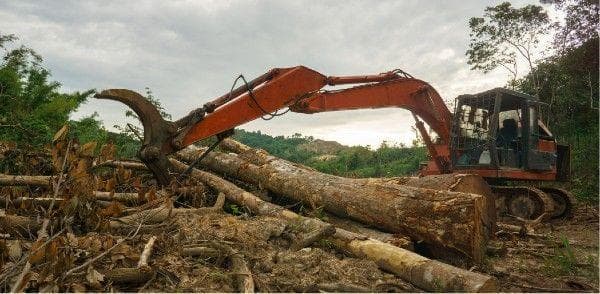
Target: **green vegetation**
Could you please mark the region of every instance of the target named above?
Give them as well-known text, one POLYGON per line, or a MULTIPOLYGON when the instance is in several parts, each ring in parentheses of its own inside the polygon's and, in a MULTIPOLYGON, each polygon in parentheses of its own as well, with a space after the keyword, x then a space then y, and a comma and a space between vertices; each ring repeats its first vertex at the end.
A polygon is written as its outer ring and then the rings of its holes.
POLYGON ((68 119, 69 114, 73 111, 92 94, 92 90, 70 94, 61 93, 57 90, 61 85, 57 82, 50 81, 50 72, 41 66, 42 58, 33 50, 24 46, 10 46, 18 39, 13 35, 0 35, 0 46, 4 51, 0 65, 0 140, 10 141, 35 146, 42 146, 51 140, 53 135, 68 119))
POLYGON ((42 66, 43 59, 32 49, 22 45, 16 46, 17 37, 13 35, 0 35, 0 48, 4 50, 0 67, 0 141, 6 141, 15 142, 19 148, 32 149, 39 149, 50 143, 54 134, 67 122, 70 126, 70 135, 81 143, 92 141, 99 142, 98 146, 108 142, 113 142, 117 147, 118 156, 129 158, 133 157, 141 144, 131 133, 115 133, 107 131, 99 120, 97 114, 77 120, 69 120, 69 115, 73 112, 94 93, 94 89, 68 94, 59 92, 61 84, 55 81, 51 81, 51 72, 42 66))
POLYGON ((575 276, 580 275, 584 275, 596 280, 598 279, 598 267, 597 258, 591 255, 587 257, 585 262, 580 262, 577 257, 567 237, 561 236, 561 245, 556 247, 554 251, 554 255, 545 258, 543 268, 545 272, 551 276, 566 276, 570 275, 575 276))
POLYGON ((541 36, 549 32, 552 26, 548 15, 541 6, 533 5, 527 5, 521 8, 514 8, 508 1, 495 6, 486 8, 483 17, 474 17, 469 20, 469 26, 471 30, 471 41, 466 52, 468 63, 475 70, 481 70, 486 73, 498 67, 502 67, 511 74, 510 85, 516 81, 519 73, 518 60, 523 57, 531 71, 536 60, 535 52, 539 45, 541 36))
POLYGON ((419 168, 419 164, 427 159, 427 150, 423 147, 417 147, 391 146, 385 142, 378 148, 374 150, 361 146, 346 147, 335 153, 325 155, 321 153, 307 151, 298 146, 315 142, 314 137, 307 137, 297 134, 287 137, 281 136, 273 137, 259 132, 250 132, 242 130, 237 130, 234 138, 251 147, 261 148, 273 155, 288 160, 306 165, 326 173, 351 177, 375 177, 412 175, 416 174, 419 168))

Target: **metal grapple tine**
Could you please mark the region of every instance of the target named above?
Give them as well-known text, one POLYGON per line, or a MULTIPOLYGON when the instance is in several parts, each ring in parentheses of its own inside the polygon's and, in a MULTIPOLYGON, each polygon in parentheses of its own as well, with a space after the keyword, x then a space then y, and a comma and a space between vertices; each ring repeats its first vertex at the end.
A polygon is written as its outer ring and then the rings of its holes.
POLYGON ((172 136, 176 133, 177 129, 173 122, 167 121, 162 118, 157 108, 144 97, 138 93, 127 89, 108 89, 94 95, 95 98, 113 100, 121 102, 130 107, 138 116, 144 128, 144 140, 141 148, 138 153, 138 157, 143 161, 154 174, 161 185, 168 185, 172 178, 170 171, 170 165, 166 156, 174 151, 171 141, 172 136))

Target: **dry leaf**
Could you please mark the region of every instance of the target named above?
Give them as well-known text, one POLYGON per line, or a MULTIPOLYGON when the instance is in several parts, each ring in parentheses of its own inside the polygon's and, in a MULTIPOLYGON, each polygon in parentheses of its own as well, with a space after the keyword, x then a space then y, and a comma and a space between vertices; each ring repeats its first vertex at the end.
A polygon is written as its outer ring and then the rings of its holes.
POLYGON ((102 217, 114 217, 118 216, 122 213, 125 208, 126 207, 122 204, 116 201, 112 201, 108 206, 100 210, 98 214, 102 217))
POLYGON ((109 235, 107 235, 104 240, 103 243, 103 245, 104 249, 108 249, 114 246, 115 245, 115 241, 113 237, 109 235))
POLYGON ((58 259, 58 251, 60 247, 61 244, 60 239, 55 239, 48 244, 45 249, 45 258, 48 260, 56 260, 57 257, 58 259))
POLYGON ((100 289, 101 287, 101 282, 104 281, 104 275, 95 270, 91 265, 90 265, 87 270, 86 276, 86 280, 89 286, 95 289, 100 289))
POLYGON ((117 177, 119 183, 126 183, 126 181, 130 178, 132 174, 131 170, 127 169, 124 168, 123 165, 118 165, 116 169, 116 173, 117 177))
POLYGON ((19 240, 8 240, 6 245, 8 253, 8 256, 11 260, 16 261, 22 256, 22 252, 21 241, 19 240))
POLYGON ((96 177, 95 180, 95 186, 96 190, 100 190, 100 189, 104 188, 104 182, 101 177, 96 177))
POLYGON ((93 157, 94 155, 94 150, 96 149, 97 143, 98 142, 92 141, 85 144, 80 147, 79 155, 82 156, 89 157, 93 157))
POLYGON ((103 145, 100 150, 98 158, 98 162, 102 162, 115 159, 116 148, 114 144, 111 142, 110 143, 103 145))
POLYGON ((29 260, 32 265, 34 265, 43 261, 45 257, 45 248, 40 248, 45 242, 45 238, 35 241, 32 245, 30 251, 30 255, 29 260))
POLYGON ((97 238, 91 238, 90 243, 88 249, 93 252, 96 253, 100 252, 103 248, 102 245, 102 241, 97 238))
POLYGON ((76 293, 82 293, 86 292, 86 288, 85 285, 78 283, 74 283, 70 285, 70 288, 71 292, 76 293))
POLYGON ((138 175, 138 177, 135 177, 131 184, 135 189, 139 191, 142 188, 141 179, 138 175))
POLYGON ((105 185, 105 191, 109 191, 110 192, 114 191, 116 184, 116 179, 115 177, 108 179, 105 185))
POLYGON ((72 247, 78 247, 78 239, 75 235, 71 233, 67 233, 67 244, 72 247))
POLYGON ((152 202, 157 199, 156 192, 156 187, 154 186, 152 186, 148 192, 146 197, 148 202, 152 202))
POLYGON ((54 135, 52 143, 53 142, 54 143, 58 141, 62 141, 65 140, 67 134, 69 129, 68 125, 65 125, 54 135))
POLYGON ((132 170, 129 169, 125 169, 124 174, 123 173, 122 178, 123 182, 125 182, 131 178, 132 174, 132 170))
POLYGON ((112 254, 111 256, 111 260, 114 264, 115 263, 119 261, 125 260, 125 255, 121 254, 112 254))
POLYGON ((39 293, 57 293, 59 292, 59 288, 57 284, 54 282, 50 282, 41 287, 38 289, 39 293))

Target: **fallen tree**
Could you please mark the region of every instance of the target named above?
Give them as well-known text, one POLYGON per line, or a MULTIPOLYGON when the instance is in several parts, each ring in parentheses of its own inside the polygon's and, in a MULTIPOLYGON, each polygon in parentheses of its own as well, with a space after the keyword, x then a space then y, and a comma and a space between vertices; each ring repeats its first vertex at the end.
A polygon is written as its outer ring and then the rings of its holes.
MULTIPOLYGON (((423 289, 432 291, 491 292, 497 291, 496 279, 485 275, 465 270, 434 260, 429 259, 402 248, 338 228, 335 228, 333 235, 327 237, 338 248, 355 256, 373 260, 378 266, 395 274, 407 281, 423 289)), ((232 183, 211 173, 193 169, 190 176, 223 193, 227 200, 246 207, 252 212, 259 215, 266 215, 279 218, 315 229, 325 228, 331 225, 318 219, 301 216, 280 206, 262 200, 257 196, 240 188, 232 183)), ((172 158, 170 161, 177 171, 182 172, 186 170, 188 166, 172 158)))
MULTIPOLYGON (((247 182, 269 190, 273 192, 305 203, 315 208, 320 207, 342 217, 348 217, 390 232, 397 232, 410 237, 416 241, 422 241, 433 248, 432 252, 451 252, 470 258, 477 263, 482 261, 489 235, 491 225, 488 208, 490 199, 475 194, 436 190, 372 181, 368 179, 355 179, 339 177, 318 172, 306 167, 271 156, 260 150, 245 148, 242 155, 211 152, 200 164, 215 172, 247 182)), ((190 147, 176 154, 180 159, 190 162, 197 158, 205 149, 190 147)), ((446 257, 445 253, 439 257, 446 257)))
POLYGON ((444 174, 440 175, 433 175, 421 177, 404 177, 382 178, 372 178, 371 180, 410 186, 414 187, 458 192, 479 194, 485 197, 489 201, 486 201, 488 213, 484 215, 490 218, 484 222, 491 225, 485 226, 490 230, 489 235, 493 235, 495 231, 496 217, 495 195, 488 184, 481 176, 473 174, 444 174))

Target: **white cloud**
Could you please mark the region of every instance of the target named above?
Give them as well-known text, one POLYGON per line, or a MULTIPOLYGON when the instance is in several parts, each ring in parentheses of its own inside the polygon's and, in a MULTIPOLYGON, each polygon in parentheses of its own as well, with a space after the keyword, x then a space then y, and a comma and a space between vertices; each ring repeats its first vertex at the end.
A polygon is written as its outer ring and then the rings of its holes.
MULTIPOLYGON (((502 71, 486 74, 470 71, 464 56, 468 41, 468 17, 481 15, 485 6, 494 5, 499 2, 477 1, 212 1, 16 1, 0 3, 0 25, 3 33, 14 33, 43 56, 55 79, 62 82, 65 91, 122 87, 142 92, 145 86, 149 87, 176 119, 228 90, 235 76, 243 72, 249 79, 272 68, 303 64, 328 75, 350 75, 382 72, 399 67, 433 85, 451 106, 453 98, 462 93, 472 93, 505 84, 506 76, 502 71)), ((408 111, 388 109, 384 110, 363 110, 312 115, 290 114, 269 122, 255 121, 241 127, 277 135, 299 133, 353 144, 370 144, 376 147, 382 140, 409 143, 414 136, 410 126, 414 124, 408 111)), ((124 121, 125 107, 116 102, 91 100, 80 108, 75 118, 98 112, 108 127, 124 121)))

